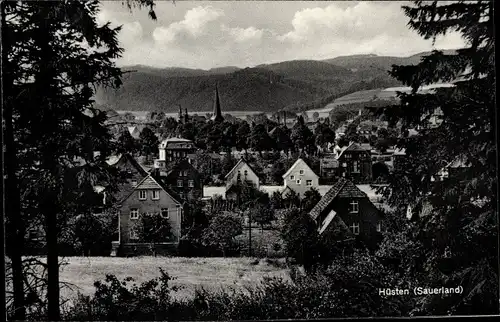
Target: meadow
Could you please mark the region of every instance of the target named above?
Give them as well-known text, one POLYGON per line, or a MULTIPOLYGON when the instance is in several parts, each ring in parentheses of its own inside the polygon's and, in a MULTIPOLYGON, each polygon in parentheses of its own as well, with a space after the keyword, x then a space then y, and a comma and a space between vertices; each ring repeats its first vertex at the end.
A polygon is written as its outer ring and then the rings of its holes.
POLYGON ((171 283, 176 286, 181 286, 180 290, 173 294, 176 298, 185 298, 193 296, 196 289, 201 287, 208 290, 218 290, 240 289, 257 285, 265 277, 281 277, 288 281, 289 276, 287 268, 280 268, 264 259, 257 259, 245 257, 239 258, 194 258, 172 257, 155 257, 146 256, 142 257, 125 258, 113 257, 68 257, 63 260, 67 263, 60 270, 60 281, 72 284, 71 289, 64 288, 61 295, 65 298, 73 298, 78 291, 85 295, 90 295, 94 293, 95 289, 93 285, 95 281, 105 279, 106 274, 113 274, 120 280, 129 277, 133 277, 137 284, 147 281, 160 276, 160 267, 171 276, 175 278, 171 283))

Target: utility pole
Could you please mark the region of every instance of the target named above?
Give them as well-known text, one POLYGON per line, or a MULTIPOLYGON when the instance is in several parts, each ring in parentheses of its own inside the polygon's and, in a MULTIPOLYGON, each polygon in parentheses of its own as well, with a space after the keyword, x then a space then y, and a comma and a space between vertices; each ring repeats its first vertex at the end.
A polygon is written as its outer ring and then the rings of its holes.
POLYGON ((251 223, 251 211, 249 211, 248 214, 248 218, 249 234, 249 251, 248 249, 249 257, 253 256, 252 255, 252 247, 251 232, 252 228, 251 223))

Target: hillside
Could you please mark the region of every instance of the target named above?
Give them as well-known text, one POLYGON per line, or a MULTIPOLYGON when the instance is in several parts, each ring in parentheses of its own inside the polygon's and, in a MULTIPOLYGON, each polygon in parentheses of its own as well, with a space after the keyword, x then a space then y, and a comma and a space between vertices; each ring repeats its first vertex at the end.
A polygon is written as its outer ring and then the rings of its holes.
MULTIPOLYGON (((345 68, 361 77, 378 77, 390 79, 387 72, 391 69, 392 65, 409 65, 418 64, 423 56, 430 54, 430 52, 423 52, 407 57, 381 56, 370 54, 366 55, 362 55, 340 56, 332 59, 322 60, 324 62, 345 68)), ((444 50, 444 54, 450 54, 456 51, 453 50, 444 50)))
POLYGON ((368 55, 358 55, 338 57, 322 61, 306 60, 287 61, 273 64, 265 64, 252 68, 241 69, 231 66, 214 68, 209 70, 181 68, 156 68, 140 65, 123 67, 123 71, 134 71, 124 75, 122 88, 115 90, 98 89, 95 98, 98 105, 117 110, 141 111, 160 110, 166 112, 177 112, 179 104, 191 111, 211 111, 215 84, 219 81, 222 109, 228 111, 259 111, 268 112, 283 109, 297 112, 324 107, 334 99, 357 91, 400 86, 401 84, 389 76, 387 72, 393 64, 401 65, 416 64, 426 52, 408 57, 399 57, 368 55))
POLYGON ((143 111, 160 110, 166 112, 177 112, 179 104, 190 111, 211 111, 215 86, 218 82, 222 108, 227 111, 274 111, 282 108, 292 103, 301 103, 311 101, 328 95, 329 91, 306 82, 292 79, 286 79, 281 76, 265 70, 256 68, 248 68, 227 74, 175 77, 167 77, 158 72, 139 71, 127 74, 123 78, 123 86, 117 90, 107 90, 99 89, 96 95, 96 102, 100 105, 117 110, 143 111), (274 80, 271 85, 269 78, 274 80))

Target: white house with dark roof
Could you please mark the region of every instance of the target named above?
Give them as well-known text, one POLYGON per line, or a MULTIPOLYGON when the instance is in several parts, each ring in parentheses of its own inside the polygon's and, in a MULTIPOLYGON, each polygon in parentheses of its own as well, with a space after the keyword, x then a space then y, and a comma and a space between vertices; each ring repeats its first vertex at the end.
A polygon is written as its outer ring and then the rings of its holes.
POLYGON ((314 187, 316 190, 319 186, 319 177, 308 165, 303 159, 299 158, 288 170, 283 176, 284 183, 284 187, 288 187, 294 191, 302 197, 304 196, 304 193, 314 187))

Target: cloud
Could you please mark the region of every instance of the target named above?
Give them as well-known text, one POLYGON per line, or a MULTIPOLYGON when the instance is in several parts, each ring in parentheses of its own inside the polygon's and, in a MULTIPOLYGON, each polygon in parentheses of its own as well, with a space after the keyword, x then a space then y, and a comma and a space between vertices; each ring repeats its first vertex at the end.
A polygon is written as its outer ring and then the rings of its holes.
POLYGON ((242 28, 238 27, 234 28, 228 28, 224 26, 221 27, 222 31, 227 31, 234 40, 239 43, 247 42, 248 41, 259 40, 262 38, 264 31, 260 29, 258 29, 252 26, 247 28, 242 28))
POLYGON ((143 11, 130 11, 114 2, 103 2, 102 9, 97 18, 100 23, 111 21, 113 26, 124 25, 118 39, 126 50, 118 62, 121 66, 140 64, 161 67, 173 66, 208 69, 218 66, 228 66, 251 67, 259 64, 298 59, 326 59, 342 55, 374 53, 380 55, 406 56, 436 48, 449 49, 464 46, 459 34, 454 33, 438 38, 433 48, 432 41, 425 40, 407 27, 408 19, 401 9, 402 2, 277 2, 192 2, 184 1, 175 5, 165 2, 158 3, 158 21, 151 21, 143 11))
POLYGON ((172 23, 166 27, 158 27, 153 32, 153 39, 158 43, 170 43, 184 36, 188 35, 193 38, 196 38, 207 33, 209 29, 209 24, 215 21, 224 14, 222 10, 217 10, 210 6, 205 7, 199 6, 187 11, 182 21, 172 23))

